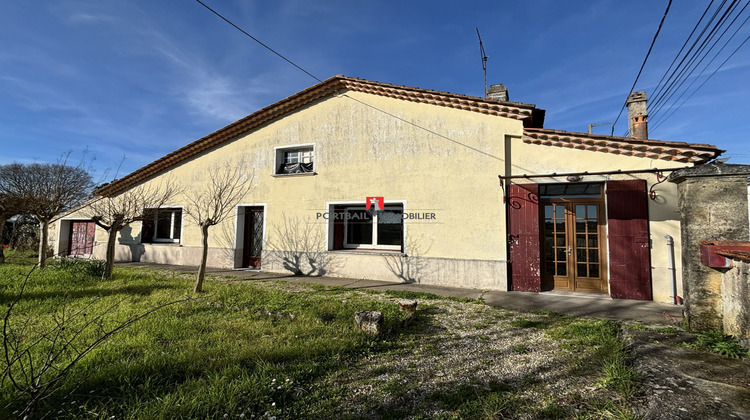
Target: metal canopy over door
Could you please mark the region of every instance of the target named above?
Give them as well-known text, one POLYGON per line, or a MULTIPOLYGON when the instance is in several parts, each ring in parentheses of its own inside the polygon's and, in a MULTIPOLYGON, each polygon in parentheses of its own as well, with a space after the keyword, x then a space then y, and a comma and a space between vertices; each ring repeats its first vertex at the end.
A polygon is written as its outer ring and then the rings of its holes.
POLYGON ((257 268, 261 268, 261 258, 263 247, 263 239, 264 211, 263 207, 245 207, 244 232, 244 238, 242 262, 242 267, 257 268))

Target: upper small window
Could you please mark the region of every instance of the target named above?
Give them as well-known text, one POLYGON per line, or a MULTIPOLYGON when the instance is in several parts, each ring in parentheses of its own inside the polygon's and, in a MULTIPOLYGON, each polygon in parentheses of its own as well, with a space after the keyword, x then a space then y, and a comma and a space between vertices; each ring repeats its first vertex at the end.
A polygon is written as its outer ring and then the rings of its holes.
POLYGON ((280 175, 314 173, 314 163, 315 159, 313 146, 303 146, 305 147, 284 148, 276 150, 276 169, 275 174, 280 175))

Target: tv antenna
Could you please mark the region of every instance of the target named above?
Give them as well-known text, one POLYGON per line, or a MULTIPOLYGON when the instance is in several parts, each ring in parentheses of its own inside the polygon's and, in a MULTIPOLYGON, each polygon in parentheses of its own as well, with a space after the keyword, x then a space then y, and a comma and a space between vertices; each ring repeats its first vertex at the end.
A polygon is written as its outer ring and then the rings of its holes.
POLYGON ((488 57, 486 56, 481 37, 480 33, 478 28, 476 28, 477 36, 478 34, 480 53, 481 55, 482 65, 484 76, 484 97, 487 98, 487 61, 488 57))

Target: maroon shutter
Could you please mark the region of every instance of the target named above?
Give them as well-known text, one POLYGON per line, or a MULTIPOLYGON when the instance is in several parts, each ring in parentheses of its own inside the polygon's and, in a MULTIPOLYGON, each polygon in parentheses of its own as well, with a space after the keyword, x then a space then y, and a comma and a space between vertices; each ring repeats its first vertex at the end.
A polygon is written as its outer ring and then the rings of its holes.
POLYGON ((93 254, 93 248, 95 240, 96 226, 94 222, 86 222, 85 247, 84 254, 93 254))
POLYGON ((537 184, 509 184, 508 189, 508 202, 507 206, 509 227, 510 265, 510 290, 521 291, 532 291, 537 292, 541 291, 541 252, 540 229, 540 214, 537 184))
POLYGON ((610 287, 611 297, 629 299, 652 300, 650 253, 650 243, 648 217, 648 201, 646 189, 646 182, 642 180, 607 181, 608 246, 609 250, 610 287))

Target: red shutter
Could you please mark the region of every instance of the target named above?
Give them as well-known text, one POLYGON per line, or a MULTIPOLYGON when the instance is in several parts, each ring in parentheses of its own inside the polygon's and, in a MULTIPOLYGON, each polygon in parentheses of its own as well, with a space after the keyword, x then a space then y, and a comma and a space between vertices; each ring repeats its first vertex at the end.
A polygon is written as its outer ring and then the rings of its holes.
POLYGON ((94 222, 86 222, 86 241, 85 254, 92 254, 95 240, 96 226, 94 222))
POLYGON ((508 202, 507 206, 509 226, 508 230, 510 251, 509 277, 511 282, 510 289, 517 291, 532 291, 537 292, 541 291, 541 252, 540 229, 540 216, 538 190, 538 184, 509 184, 508 189, 508 202))
POLYGON ((609 252, 610 285, 611 297, 629 299, 652 300, 650 253, 650 242, 648 218, 648 200, 645 180, 607 181, 608 244, 609 252))
POLYGON ((69 246, 68 255, 79 255, 92 254, 95 235, 95 225, 93 222, 79 221, 72 221, 70 227, 69 246))

